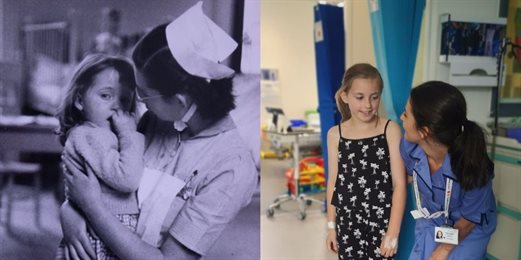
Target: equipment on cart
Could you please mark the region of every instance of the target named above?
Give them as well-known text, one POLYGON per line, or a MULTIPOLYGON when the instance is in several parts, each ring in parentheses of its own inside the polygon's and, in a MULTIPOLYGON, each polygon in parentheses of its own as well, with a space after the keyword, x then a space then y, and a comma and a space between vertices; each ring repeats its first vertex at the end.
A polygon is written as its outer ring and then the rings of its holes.
MULTIPOLYGON (((323 158, 319 156, 315 156, 313 157, 307 157, 299 162, 300 175, 298 179, 298 186, 299 188, 298 193, 304 193, 308 194, 322 192, 326 190, 326 184, 324 172, 324 165, 323 158)), ((291 194, 297 194, 295 188, 294 173, 294 169, 290 168, 286 172, 288 191, 291 194)))
POLYGON ((296 200, 300 210, 299 219, 303 221, 306 217, 306 210, 314 201, 320 205, 324 206, 324 201, 309 197, 306 194, 321 192, 325 190, 325 182, 323 160, 321 156, 315 156, 311 157, 307 157, 299 161, 296 175, 294 172, 295 169, 291 168, 285 173, 288 180, 288 189, 287 193, 280 196, 275 199, 272 204, 267 208, 267 217, 273 217, 276 209, 280 208, 280 205, 287 201, 296 200))
POLYGON ((267 107, 266 106, 267 113, 271 114, 271 118, 270 123, 268 126, 268 130, 270 130, 278 132, 286 132, 288 127, 289 127, 289 123, 287 119, 286 119, 283 111, 281 108, 267 107))

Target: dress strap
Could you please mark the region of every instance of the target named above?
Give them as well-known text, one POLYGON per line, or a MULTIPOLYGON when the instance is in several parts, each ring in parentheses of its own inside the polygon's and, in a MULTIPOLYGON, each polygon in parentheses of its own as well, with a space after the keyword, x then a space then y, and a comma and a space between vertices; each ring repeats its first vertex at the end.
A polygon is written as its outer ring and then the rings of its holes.
POLYGON ((341 124, 339 122, 338 126, 339 134, 339 141, 342 137, 341 128, 341 124))
POLYGON ((386 123, 384 130, 384 135, 386 135, 387 126, 388 126, 391 121, 389 118, 388 121, 386 123))

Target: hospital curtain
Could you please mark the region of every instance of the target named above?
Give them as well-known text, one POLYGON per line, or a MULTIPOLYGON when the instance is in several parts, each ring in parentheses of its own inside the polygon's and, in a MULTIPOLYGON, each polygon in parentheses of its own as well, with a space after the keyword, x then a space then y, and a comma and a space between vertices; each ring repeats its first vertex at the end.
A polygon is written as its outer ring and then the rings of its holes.
MULTIPOLYGON (((318 93, 319 102, 318 103, 318 109, 320 117, 321 133, 321 140, 322 144, 327 144, 327 133, 330 128, 339 122, 340 116, 337 112, 334 95, 340 86, 345 68, 345 47, 343 19, 343 8, 336 6, 324 4, 319 4, 314 7, 314 33, 315 49, 316 69, 318 93)), ((328 169, 327 164, 327 149, 326 145, 322 145, 322 154, 325 164, 325 169, 328 169)))
POLYGON ((369 0, 369 6, 371 23, 374 45, 376 63, 384 81, 384 91, 383 96, 385 108, 388 116, 393 120, 397 121, 405 106, 412 83, 417 53, 421 24, 423 12, 425 4, 425 0, 395 0, 391 1, 373 0, 369 0))
MULTIPOLYGON (((391 1, 381 0, 368 0, 369 7, 375 54, 376 63, 384 82, 383 101, 387 115, 391 119, 399 123, 399 116, 403 111, 412 85, 420 32, 422 17, 425 4, 425 0, 395 0, 391 1)), ((413 207, 414 203, 412 193, 410 187, 408 187, 407 205, 400 235, 398 255, 395 259, 407 259, 414 242, 414 221, 409 212, 413 207)))

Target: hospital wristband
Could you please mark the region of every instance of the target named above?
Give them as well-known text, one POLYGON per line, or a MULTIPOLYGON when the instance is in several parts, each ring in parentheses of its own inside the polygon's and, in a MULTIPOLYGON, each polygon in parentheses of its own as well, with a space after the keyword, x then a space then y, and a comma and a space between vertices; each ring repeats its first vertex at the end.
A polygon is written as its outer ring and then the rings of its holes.
POLYGON ((336 223, 333 221, 328 221, 327 224, 327 228, 330 229, 335 229, 336 227, 336 223))

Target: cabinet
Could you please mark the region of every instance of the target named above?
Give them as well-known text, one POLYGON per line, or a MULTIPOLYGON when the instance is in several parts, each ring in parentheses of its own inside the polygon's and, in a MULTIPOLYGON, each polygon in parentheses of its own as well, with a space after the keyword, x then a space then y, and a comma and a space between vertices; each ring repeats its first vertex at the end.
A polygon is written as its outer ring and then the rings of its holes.
POLYGON ((440 16, 441 30, 441 38, 439 62, 445 65, 449 66, 449 83, 455 86, 492 87, 497 85, 497 64, 496 57, 500 50, 506 31, 506 19, 502 18, 492 19, 479 19, 451 18, 451 14, 445 14, 440 16))
POLYGON ((496 259, 521 259, 521 163, 521 144, 514 139, 497 137, 497 142, 494 161, 495 165, 495 177, 493 181, 494 192, 497 200, 498 222, 497 228, 491 240, 487 249, 488 254, 496 259))

